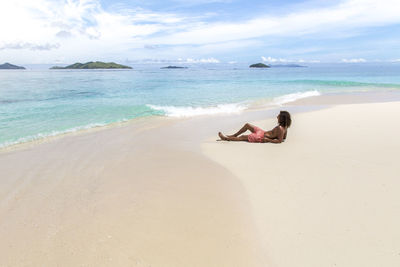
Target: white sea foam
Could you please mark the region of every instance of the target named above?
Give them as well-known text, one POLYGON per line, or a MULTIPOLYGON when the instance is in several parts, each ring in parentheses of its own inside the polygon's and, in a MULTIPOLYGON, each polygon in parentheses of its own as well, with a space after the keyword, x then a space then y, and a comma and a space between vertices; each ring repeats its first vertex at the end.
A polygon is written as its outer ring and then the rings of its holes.
POLYGON ((247 108, 245 104, 239 104, 222 104, 212 107, 192 107, 188 106, 184 107, 171 106, 167 106, 147 105, 149 107, 155 110, 164 112, 166 116, 173 117, 189 117, 205 115, 228 114, 232 114, 239 113, 247 108))
MULTIPOLYGON (((83 130, 87 130, 92 128, 101 127, 106 125, 108 124, 102 123, 92 123, 87 125, 75 127, 60 131, 53 131, 45 133, 41 133, 34 135, 23 137, 18 139, 14 141, 10 141, 2 143, 0 143, 0 149, 19 144, 36 141, 50 137, 53 137, 65 134, 77 132, 83 130)), ((120 120, 123 121, 125 120, 120 120)))
POLYGON ((273 103, 277 105, 280 105, 298 100, 299 99, 306 98, 314 96, 318 96, 322 94, 321 93, 315 90, 313 91, 301 92, 289 94, 277 97, 273 99, 273 103))

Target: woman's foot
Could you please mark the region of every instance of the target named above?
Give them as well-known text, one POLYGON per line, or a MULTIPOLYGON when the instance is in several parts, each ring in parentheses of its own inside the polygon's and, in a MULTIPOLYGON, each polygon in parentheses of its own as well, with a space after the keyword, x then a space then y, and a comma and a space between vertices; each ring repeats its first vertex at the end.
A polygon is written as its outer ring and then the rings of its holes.
POLYGON ((228 141, 228 138, 220 132, 218 134, 221 139, 227 141, 228 141))

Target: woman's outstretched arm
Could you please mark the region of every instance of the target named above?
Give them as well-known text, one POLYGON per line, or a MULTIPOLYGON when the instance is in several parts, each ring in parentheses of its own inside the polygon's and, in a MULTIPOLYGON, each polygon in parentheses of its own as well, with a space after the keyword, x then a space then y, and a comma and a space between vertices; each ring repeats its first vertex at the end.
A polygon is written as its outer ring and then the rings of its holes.
POLYGON ((281 143, 284 141, 277 139, 272 139, 265 137, 264 137, 262 142, 265 143, 281 143))

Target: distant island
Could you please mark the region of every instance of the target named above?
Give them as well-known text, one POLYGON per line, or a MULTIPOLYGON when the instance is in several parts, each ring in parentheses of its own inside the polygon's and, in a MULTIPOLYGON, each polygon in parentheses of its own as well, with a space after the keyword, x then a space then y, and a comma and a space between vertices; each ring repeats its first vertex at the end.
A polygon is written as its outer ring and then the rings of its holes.
POLYGON ((161 69, 187 69, 188 67, 174 66, 169 66, 165 67, 161 67, 161 69))
POLYGON ((248 67, 252 68, 269 68, 271 67, 267 65, 262 63, 255 63, 257 64, 253 64, 248 67))
POLYGON ((52 69, 132 69, 132 67, 127 66, 118 64, 113 62, 106 63, 104 62, 97 61, 95 62, 88 62, 83 64, 81 63, 77 63, 64 67, 56 66, 49 68, 52 69))
POLYGON ((306 66, 295 64, 278 64, 276 65, 271 65, 271 67, 284 67, 293 68, 304 67, 308 67, 306 66))
POLYGON ((1 65, 0 64, 0 69, 25 69, 25 67, 19 66, 14 65, 9 63, 5 63, 1 65))

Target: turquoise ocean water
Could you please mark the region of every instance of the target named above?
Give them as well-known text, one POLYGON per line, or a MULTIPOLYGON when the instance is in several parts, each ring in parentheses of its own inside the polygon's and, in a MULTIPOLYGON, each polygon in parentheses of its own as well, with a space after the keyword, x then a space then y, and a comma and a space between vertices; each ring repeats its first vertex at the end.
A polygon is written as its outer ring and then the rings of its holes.
POLYGON ((0 70, 0 148, 14 144, 52 136, 63 133, 75 131, 146 116, 167 116, 182 117, 223 113, 236 113, 252 107, 285 103, 299 98, 328 93, 370 91, 400 90, 400 64, 312 64, 305 68, 288 68, 248 69, 248 65, 208 64, 191 65, 188 69, 159 69, 163 65, 151 64, 133 65, 134 70, 50 70, 46 69, 8 70, 0 70))

